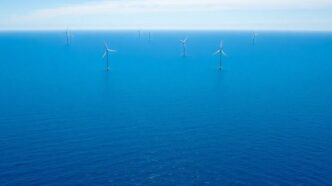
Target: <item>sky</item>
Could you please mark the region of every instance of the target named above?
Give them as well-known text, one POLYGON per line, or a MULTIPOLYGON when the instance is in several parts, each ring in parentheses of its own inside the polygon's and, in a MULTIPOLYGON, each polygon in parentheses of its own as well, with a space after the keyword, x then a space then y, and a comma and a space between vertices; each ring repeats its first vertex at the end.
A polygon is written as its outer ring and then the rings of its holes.
POLYGON ((68 27, 72 29, 88 29, 92 30, 97 29, 137 29, 194 30, 303 30, 332 31, 332 0, 51 0, 0 0, 0 30, 51 30, 64 29, 68 27))

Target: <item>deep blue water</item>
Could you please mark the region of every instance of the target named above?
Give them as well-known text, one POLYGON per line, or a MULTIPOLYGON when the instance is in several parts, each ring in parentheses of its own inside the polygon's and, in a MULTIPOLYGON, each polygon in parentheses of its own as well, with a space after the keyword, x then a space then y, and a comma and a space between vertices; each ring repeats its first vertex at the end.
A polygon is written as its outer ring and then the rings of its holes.
POLYGON ((302 33, 262 32, 258 34, 255 46, 251 45, 251 33, 241 32, 152 32, 151 43, 145 31, 139 41, 137 32, 75 32, 71 46, 66 46, 65 32, 0 32, 0 185, 62 185, 225 185, 332 185, 332 33, 302 33), (105 61, 102 57, 104 40, 111 42, 111 47, 119 51, 110 57, 111 71, 105 72, 105 61), (218 71, 218 57, 212 55, 217 49, 221 38, 224 42, 224 49, 228 56, 224 58, 224 71, 218 71), (189 36, 187 58, 181 58, 181 47, 179 39, 189 36))

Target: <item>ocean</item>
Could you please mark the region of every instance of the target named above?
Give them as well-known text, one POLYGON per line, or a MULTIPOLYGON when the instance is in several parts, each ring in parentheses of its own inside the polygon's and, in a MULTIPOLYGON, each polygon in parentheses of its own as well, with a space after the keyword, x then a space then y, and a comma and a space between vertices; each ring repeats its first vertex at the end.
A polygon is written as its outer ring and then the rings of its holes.
POLYGON ((136 31, 73 32, 72 43, 67 47, 65 31, 49 32, 0 32, 0 186, 59 185, 63 186, 82 185, 166 185, 328 185, 332 184, 332 33, 316 32, 258 32, 254 46, 251 32, 183 31, 152 31, 150 42, 147 31, 142 32, 140 39, 136 31), (110 72, 106 71, 106 61, 102 58, 105 40, 118 52, 110 55, 110 72), (221 39, 224 45, 223 70, 218 70, 219 57, 212 54, 218 49, 221 39), (188 37, 187 57, 181 57, 182 48, 179 40, 188 37))

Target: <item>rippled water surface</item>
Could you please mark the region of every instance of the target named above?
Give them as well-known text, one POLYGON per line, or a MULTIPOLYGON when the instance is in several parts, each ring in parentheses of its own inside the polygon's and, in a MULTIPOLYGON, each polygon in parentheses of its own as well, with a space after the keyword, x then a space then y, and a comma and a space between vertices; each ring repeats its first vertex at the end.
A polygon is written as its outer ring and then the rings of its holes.
POLYGON ((66 46, 65 32, 1 32, 0 37, 0 185, 166 185, 332 185, 332 33, 258 33, 255 46, 251 42, 251 33, 241 32, 153 32, 150 43, 146 31, 139 40, 137 32, 75 32, 71 46, 66 46), (105 62, 102 58, 104 40, 119 52, 110 56, 111 72, 105 72, 105 62), (218 47, 221 38, 224 42, 224 49, 228 56, 224 58, 224 71, 218 71, 218 57, 212 55, 218 47), (181 47, 179 39, 189 36, 187 58, 181 58, 181 47))

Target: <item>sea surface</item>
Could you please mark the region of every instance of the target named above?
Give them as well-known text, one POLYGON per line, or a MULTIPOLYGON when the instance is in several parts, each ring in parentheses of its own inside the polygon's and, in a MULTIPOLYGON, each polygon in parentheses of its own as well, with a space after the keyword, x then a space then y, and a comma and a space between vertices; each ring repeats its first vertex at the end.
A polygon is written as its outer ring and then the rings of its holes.
POLYGON ((150 42, 147 31, 143 31, 140 39, 136 31, 96 32, 73 31, 72 43, 67 47, 65 31, 52 32, 0 32, 0 186, 40 186, 112 185, 116 186, 147 185, 195 185, 199 186, 212 185, 332 185, 332 33, 288 32, 258 32, 254 46, 251 32, 236 32, 152 31, 150 42), (106 61, 102 57, 104 50, 104 41, 110 42, 110 47, 119 51, 110 55, 110 72, 106 71, 106 61), (218 70, 219 57, 212 55, 218 48, 222 38, 227 56, 223 57, 223 71, 218 70), (188 37, 187 58, 181 57, 182 48, 179 40, 188 37))

